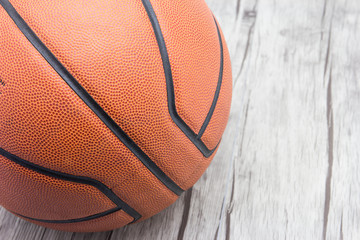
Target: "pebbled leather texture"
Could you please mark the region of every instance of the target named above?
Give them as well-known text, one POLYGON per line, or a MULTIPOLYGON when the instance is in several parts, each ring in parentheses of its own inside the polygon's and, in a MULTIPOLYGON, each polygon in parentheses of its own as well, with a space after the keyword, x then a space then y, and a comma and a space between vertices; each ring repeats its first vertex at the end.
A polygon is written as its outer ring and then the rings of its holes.
MULTIPOLYGON (((15 9, 45 45, 95 100, 156 165, 182 189, 188 189, 199 179, 210 163, 214 154, 207 159, 176 125, 169 114, 165 76, 161 56, 151 23, 142 2, 137 0, 105 0, 71 1, 9 0, 15 9)), ((7 84, 0 87, 0 147, 25 160, 46 168, 69 174, 93 178, 109 187, 122 200, 141 215, 143 220, 154 215, 175 202, 178 196, 164 185, 104 124, 54 70, 21 32, 4 9, 0 5, 0 79, 7 84)), ((165 1, 151 0, 153 7, 163 32, 174 78, 175 102, 179 115, 195 133, 199 131, 211 107, 219 78, 220 54, 219 40, 213 16, 203 0, 165 1)), ((11 211, 27 217, 49 219, 81 218, 111 209, 116 206, 97 189, 93 187, 52 178, 19 166, 0 156, 0 189, 13 188, 0 196, 0 204, 11 211), (10 183, 12 175, 16 177, 14 182, 10 183)), ((230 108, 232 85, 230 60, 224 39, 224 71, 220 95, 213 115, 202 139, 209 149, 214 149, 220 140, 227 123, 230 108)), ((31 221, 44 226, 69 231, 102 231, 120 227, 132 222, 133 218, 122 210, 104 217, 80 223, 58 224, 31 221)))

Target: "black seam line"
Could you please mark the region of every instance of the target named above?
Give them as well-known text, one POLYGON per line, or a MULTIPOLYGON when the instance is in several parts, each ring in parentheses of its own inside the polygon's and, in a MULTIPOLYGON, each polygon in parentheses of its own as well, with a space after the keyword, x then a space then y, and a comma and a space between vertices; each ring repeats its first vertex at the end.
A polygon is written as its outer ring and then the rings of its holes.
POLYGON ((133 220, 136 221, 141 218, 141 215, 128 205, 124 202, 109 188, 102 183, 94 179, 87 177, 72 175, 65 173, 60 172, 49 169, 43 167, 25 160, 1 148, 0 149, 0 155, 19 165, 31 170, 47 176, 62 180, 83 184, 92 186, 96 188, 100 191, 106 196, 114 203, 125 212, 135 219, 133 220))
POLYGON ((214 17, 214 19, 217 30, 218 35, 220 44, 220 69, 218 82, 215 94, 211 107, 205 120, 198 134, 197 138, 200 139, 204 133, 210 121, 215 110, 216 105, 219 97, 222 83, 223 75, 224 60, 223 53, 223 44, 221 35, 219 27, 215 19, 214 17))
POLYGON ((169 189, 177 195, 181 195, 184 190, 182 189, 159 168, 141 149, 115 122, 101 107, 81 85, 77 81, 59 61, 51 52, 31 29, 14 8, 8 0, 0 0, 0 3, 4 8, 24 35, 60 76, 70 87, 99 118, 116 136, 161 182, 169 189))
POLYGON ((89 216, 87 217, 74 219, 64 220, 50 220, 38 219, 29 217, 13 212, 12 213, 24 218, 40 222, 48 223, 61 224, 72 223, 76 223, 88 221, 103 217, 107 216, 120 210, 122 209, 118 207, 117 207, 107 211, 89 216))
MULTIPOLYGON (((206 158, 210 157, 214 152, 217 148, 221 140, 214 149, 210 150, 198 136, 185 122, 178 114, 176 109, 174 87, 171 66, 168 54, 164 37, 162 33, 161 28, 159 23, 155 12, 149 0, 142 0, 142 1, 151 23, 157 40, 160 53, 162 59, 163 65, 166 81, 167 88, 168 106, 169 112, 172 119, 175 123, 188 138, 199 150, 206 158)), ((209 121, 213 113, 209 113, 203 125, 204 129, 208 125, 207 121, 209 121)), ((221 90, 218 83, 218 88, 216 92, 221 90)), ((215 107, 217 101, 216 99, 214 106, 211 107, 211 109, 215 107)), ((220 42, 222 46, 222 41, 220 36, 220 42)))

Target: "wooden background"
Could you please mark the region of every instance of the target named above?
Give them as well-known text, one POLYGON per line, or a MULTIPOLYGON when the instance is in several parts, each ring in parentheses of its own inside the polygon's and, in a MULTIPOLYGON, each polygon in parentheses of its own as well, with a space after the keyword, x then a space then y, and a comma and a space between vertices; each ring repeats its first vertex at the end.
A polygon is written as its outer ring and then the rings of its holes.
POLYGON ((114 240, 119 239, 303 239, 360 239, 360 150, 358 141, 360 136, 360 1, 353 0, 206 0, 218 19, 226 37, 232 58, 234 82, 233 104, 229 124, 218 153, 211 166, 193 189, 187 192, 171 207, 147 221, 110 232, 85 234, 60 232, 36 226, 14 217, 4 209, 0 209, 0 239, 114 240))

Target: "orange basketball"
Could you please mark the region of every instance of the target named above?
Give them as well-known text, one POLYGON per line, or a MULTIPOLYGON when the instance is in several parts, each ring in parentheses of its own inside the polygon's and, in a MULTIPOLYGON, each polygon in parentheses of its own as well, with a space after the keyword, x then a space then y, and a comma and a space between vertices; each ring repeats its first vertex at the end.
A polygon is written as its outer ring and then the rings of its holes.
POLYGON ((204 0, 165 1, 161 0, 90 0, 84 1, 0 0, 0 204, 16 215, 29 221, 50 228, 69 231, 105 231, 147 219, 175 202, 181 193, 192 186, 204 172, 214 156, 227 123, 230 108, 232 87, 231 67, 229 55, 222 32, 204 0))

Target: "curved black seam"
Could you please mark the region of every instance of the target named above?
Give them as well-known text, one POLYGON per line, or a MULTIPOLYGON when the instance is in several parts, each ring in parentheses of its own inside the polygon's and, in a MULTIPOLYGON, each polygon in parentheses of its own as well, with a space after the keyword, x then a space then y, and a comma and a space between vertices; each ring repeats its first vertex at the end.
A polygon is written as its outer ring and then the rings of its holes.
POLYGON ((23 34, 59 75, 70 87, 98 117, 116 136, 159 180, 169 189, 177 195, 181 195, 184 190, 182 189, 158 167, 142 150, 115 122, 101 107, 83 87, 79 83, 60 62, 51 52, 32 30, 17 12, 8 0, 0 0, 0 3, 4 8, 23 34))
POLYGON ((219 97, 222 83, 223 75, 224 63, 223 48, 223 44, 221 35, 219 27, 215 19, 214 19, 217 30, 218 35, 220 44, 220 68, 218 82, 216 90, 211 107, 203 124, 198 134, 197 139, 200 139, 204 133, 208 125, 209 124, 215 110, 216 105, 219 97))
MULTIPOLYGON (((172 119, 175 123, 181 130, 192 142, 206 158, 210 157, 218 147, 220 141, 214 149, 210 150, 204 143, 196 133, 191 129, 179 115, 176 109, 174 87, 171 66, 167 49, 164 37, 162 33, 161 28, 159 23, 155 12, 149 0, 141 0, 144 6, 149 18, 153 28, 160 52, 163 64, 164 71, 166 80, 167 93, 168 101, 168 109, 172 119)), ((216 105, 217 99, 213 103, 213 104, 203 125, 204 129, 201 131, 205 131, 205 130, 211 118, 216 105)), ((221 37, 219 29, 215 20, 214 19, 217 28, 220 39, 221 49, 222 51, 221 56, 223 56, 223 50, 221 37)), ((220 90, 221 84, 218 83, 217 89, 215 95, 218 99, 218 94, 220 90)), ((221 78, 222 82, 222 67, 220 72, 221 78)), ((221 61, 223 62, 223 57, 221 57, 221 61)), ((224 64, 222 62, 221 66, 224 64)))
POLYGON ((61 224, 72 223, 76 223, 88 221, 103 217, 107 216, 120 210, 122 209, 118 207, 117 207, 107 211, 89 216, 87 217, 74 219, 64 220, 49 220, 33 218, 22 215, 15 212, 12 212, 12 213, 24 218, 40 222, 48 223, 61 224))
POLYGON ((25 160, 1 148, 0 149, 0 155, 19 165, 31 170, 47 176, 62 180, 78 183, 92 186, 96 188, 100 191, 106 196, 114 203, 125 212, 135 219, 133 220, 136 221, 141 218, 141 215, 127 204, 120 199, 113 191, 101 182, 91 178, 87 177, 73 175, 52 170, 38 165, 25 160))

